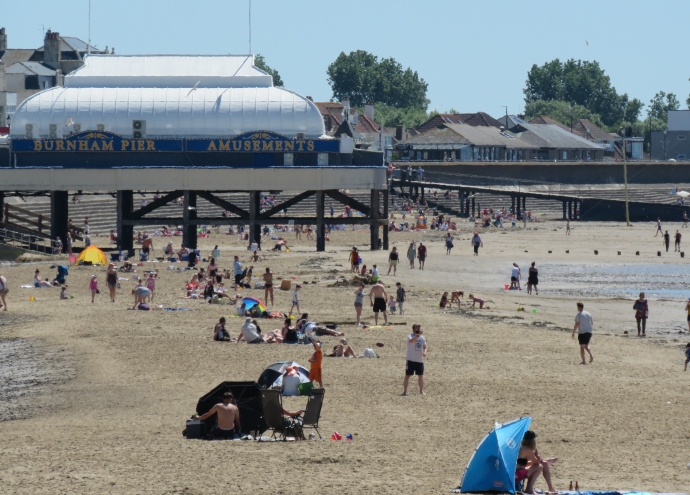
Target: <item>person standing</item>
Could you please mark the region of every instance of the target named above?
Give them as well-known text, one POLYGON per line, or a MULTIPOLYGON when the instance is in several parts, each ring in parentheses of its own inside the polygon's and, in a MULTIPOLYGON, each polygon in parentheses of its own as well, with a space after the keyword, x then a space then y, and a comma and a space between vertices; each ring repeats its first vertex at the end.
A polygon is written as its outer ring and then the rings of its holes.
POLYGON ((424 270, 425 258, 426 260, 427 252, 427 248, 420 241, 420 244, 417 250, 417 256, 419 263, 419 269, 424 270))
POLYGON ((675 240, 674 247, 674 251, 679 252, 680 252, 680 248, 681 240, 682 236, 678 230, 677 230, 675 234, 675 240))
POLYGON ((683 212, 683 221, 682 228, 687 228, 688 226, 688 216, 687 212, 683 212))
POLYGON ((363 303, 365 295, 364 288, 364 284, 360 284, 360 287, 355 292, 356 299, 355 297, 354 305, 356 313, 357 321, 357 327, 361 326, 361 315, 363 307, 363 303))
POLYGON ((453 243, 453 239, 452 234, 448 233, 445 240, 446 246, 446 254, 449 255, 451 254, 451 251, 454 246, 453 243))
POLYGON ((360 257, 358 251, 356 247, 353 247, 351 252, 349 256, 349 260, 351 264, 351 271, 357 274, 360 261, 359 262, 360 257))
MULTIPOLYGON (((7 311, 6 298, 9 291, 8 283, 6 278, 0 273, 0 299, 2 302, 0 305, 0 307, 4 307, 3 311, 7 311)), ((690 311, 689 314, 690 316, 690 311)), ((690 322, 690 317, 689 320, 690 322)))
POLYGON ((532 262, 528 272, 528 294, 531 294, 532 287, 534 290, 536 295, 538 295, 538 270, 535 265, 535 262, 532 262))
POLYGON ((571 235, 570 221, 569 217, 567 220, 566 229, 566 235, 571 235))
POLYGON ((292 313, 293 309, 297 308, 297 313, 300 313, 299 300, 299 290, 302 286, 299 284, 297 284, 294 291, 293 290, 292 301, 292 305, 289 313, 289 317, 292 313))
POLYGON ((520 279, 520 269, 517 263, 513 263, 513 265, 511 271, 511 284, 510 286, 512 290, 521 290, 519 281, 520 279))
POLYGON ((668 232, 668 230, 666 230, 663 236, 663 241, 665 245, 666 251, 667 252, 669 251, 670 241, 670 235, 668 232))
POLYGON ((399 282, 395 284, 397 288, 396 291, 396 301, 397 301, 400 312, 399 314, 402 315, 404 314, 404 305, 406 292, 404 288, 402 286, 400 282, 399 282))
POLYGON ((264 299, 267 304, 270 296, 270 301, 272 306, 274 303, 274 298, 273 277, 273 273, 271 272, 269 267, 267 267, 263 276, 264 284, 265 295, 264 299))
POLYGON ((89 285, 92 298, 92 303, 96 302, 95 301, 95 296, 98 292, 99 294, 98 287, 98 283, 97 278, 95 274, 94 273, 91 277, 90 283, 89 285))
POLYGON ((478 252, 480 247, 483 247, 483 243, 478 233, 474 231, 474 234, 471 240, 471 244, 473 245, 474 252, 474 256, 478 256, 478 252))
POLYGON ((591 340, 593 329, 593 318, 591 314, 584 310, 584 304, 578 301, 577 306, 578 312, 575 318, 575 325, 571 337, 575 339, 575 332, 578 332, 578 342, 580 346, 580 353, 582 360, 580 364, 584 365, 588 363, 585 360, 585 351, 589 354, 590 358, 589 362, 593 362, 593 356, 589 345, 591 340))
POLYGON ((66 252, 71 259, 71 257, 73 253, 72 248, 73 248, 73 244, 72 237, 70 233, 71 232, 67 232, 65 240, 65 244, 66 252))
POLYGON ((409 248, 408 246, 407 256, 410 263, 410 268, 414 270, 414 263, 416 256, 416 250, 415 243, 411 242, 409 248))
POLYGON ((372 306, 375 318, 375 325, 378 325, 378 313, 383 311, 384 321, 387 325, 387 305, 386 301, 387 299, 387 295, 385 289, 380 280, 370 289, 369 297, 371 306, 372 306))
POLYGON ((420 324, 415 323, 412 328, 414 333, 408 335, 407 340, 406 369, 402 395, 406 397, 410 377, 415 374, 418 376, 418 382, 420 394, 425 396, 424 387, 424 364, 423 359, 427 354, 427 347, 425 338, 423 336, 423 331, 420 324))
POLYGON ((314 354, 309 358, 310 366, 309 378, 311 382, 317 383, 319 387, 323 387, 322 370, 323 356, 323 352, 320 343, 316 341, 316 339, 312 337, 311 341, 314 348, 314 354))
POLYGON ((688 302, 686 304, 685 309, 687 313, 687 320, 689 332, 690 332, 690 298, 688 298, 688 302))
POLYGON ((155 294, 156 280, 154 277, 154 273, 150 272, 148 277, 146 280, 146 286, 150 291, 151 294, 149 300, 151 302, 153 302, 154 296, 155 294))
POLYGON ((638 337, 646 337, 646 321, 648 317, 648 304, 645 298, 645 293, 641 292, 639 295, 639 299, 634 302, 633 308, 635 311, 635 316, 637 324, 638 337))
POLYGON ((393 269, 393 273, 395 277, 397 270, 397 266, 399 259, 399 254, 397 250, 397 247, 393 247, 389 255, 388 262, 389 260, 389 269, 387 273, 389 276, 391 269, 393 269))
POLYGON ((235 289, 241 287, 241 283, 243 276, 243 268, 238 256, 234 256, 233 268, 233 272, 235 280, 235 289))
POLYGON ((114 264, 110 263, 108 266, 108 269, 106 273, 106 283, 110 294, 111 302, 115 302, 116 291, 118 279, 117 273, 114 268, 114 264))

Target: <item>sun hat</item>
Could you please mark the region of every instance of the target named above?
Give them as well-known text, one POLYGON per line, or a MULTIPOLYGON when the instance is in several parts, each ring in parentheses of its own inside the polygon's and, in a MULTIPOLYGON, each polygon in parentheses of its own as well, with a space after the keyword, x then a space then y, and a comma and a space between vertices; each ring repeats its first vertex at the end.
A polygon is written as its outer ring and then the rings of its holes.
POLYGON ((96 278, 96 276, 97 275, 93 274, 92 273, 91 278, 96 278))

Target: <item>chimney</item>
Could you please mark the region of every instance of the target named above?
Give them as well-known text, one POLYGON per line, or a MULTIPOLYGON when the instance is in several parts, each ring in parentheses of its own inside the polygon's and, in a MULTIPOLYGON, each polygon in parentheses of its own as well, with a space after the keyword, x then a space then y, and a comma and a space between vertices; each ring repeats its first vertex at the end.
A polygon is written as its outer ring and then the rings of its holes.
POLYGON ((53 69, 58 69, 61 61, 60 41, 60 37, 59 33, 48 30, 45 35, 44 46, 43 63, 53 69))
POLYGON ((341 103, 344 108, 344 112, 345 110, 349 115, 350 105, 350 101, 348 96, 344 96, 342 99, 341 103))
POLYGON ((326 132, 330 132, 332 129, 333 128, 331 115, 329 114, 328 114, 324 116, 324 118, 325 128, 326 132))
POLYGON ((368 100, 365 104, 365 116, 373 122, 374 120, 374 106, 373 102, 369 101, 368 100))
POLYGON ((313 102, 313 98, 310 96, 306 96, 306 99, 313 102))
POLYGON ((7 50, 7 40, 6 29, 3 27, 4 28, 0 28, 0 51, 3 51, 7 50))
POLYGON ((357 108, 356 108, 352 111, 351 115, 350 122, 352 125, 357 125, 358 123, 359 114, 357 108))
POLYGON ((396 127, 395 136, 396 140, 401 141, 403 138, 403 126, 401 125, 397 125, 396 127))

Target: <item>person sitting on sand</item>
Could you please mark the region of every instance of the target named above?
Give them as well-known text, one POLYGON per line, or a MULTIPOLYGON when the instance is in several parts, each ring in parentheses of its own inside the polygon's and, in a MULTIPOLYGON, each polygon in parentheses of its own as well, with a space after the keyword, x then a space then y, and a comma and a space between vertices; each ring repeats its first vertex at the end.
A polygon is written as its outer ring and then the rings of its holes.
POLYGON ((240 415, 239 410, 234 403, 234 398, 232 392, 225 392, 223 395, 222 403, 217 404, 208 412, 201 416, 196 415, 191 418, 195 420, 205 420, 217 413, 217 426, 210 435, 214 438, 221 439, 232 439, 240 433, 240 415))
POLYGON ((351 345, 349 345, 346 339, 341 339, 340 344, 335 346, 332 352, 327 356, 332 357, 352 357, 356 358, 357 357, 355 352, 351 345))
POLYGON ((290 318, 286 318, 283 326, 281 330, 282 338, 282 343, 291 344, 298 344, 298 337, 295 328, 290 326, 291 322, 290 318))
POLYGON ((320 326, 315 322, 307 322, 308 313, 304 313, 298 321, 295 326, 297 332, 301 332, 307 334, 313 333, 317 336, 322 336, 326 335, 333 336, 344 336, 344 333, 335 331, 328 328, 324 326, 320 326))
POLYGON ((472 305, 469 307, 473 309, 478 302, 479 304, 479 309, 490 309, 490 307, 486 305, 486 308, 484 308, 485 300, 474 296, 473 294, 469 294, 469 299, 472 300, 472 305))
POLYGON ((204 299, 206 299, 210 301, 213 297, 215 293, 213 281, 209 281, 204 289, 203 296, 204 299))
POLYGON ((446 308, 447 305, 448 307, 448 292, 444 292, 441 298, 439 305, 440 308, 446 308))
POLYGON ((41 280, 40 277, 40 272, 37 268, 34 276, 34 287, 39 288, 52 287, 52 283, 46 279, 47 280, 41 280))
POLYGON ((521 482, 529 477, 529 471, 527 468, 528 460, 525 458, 517 458, 517 464, 515 474, 515 481, 516 489, 521 482))
POLYGON ((247 317, 245 323, 242 325, 241 330, 236 342, 239 343, 244 340, 249 344, 258 344, 265 343, 261 335, 256 326, 252 321, 252 317, 247 317))
POLYGON ((174 254, 174 250, 172 242, 170 240, 164 249, 164 253, 166 257, 173 257, 175 253, 174 254))
POLYGON ((230 341, 230 337, 229 333, 225 328, 226 319, 222 316, 219 321, 216 325, 214 329, 214 333, 213 340, 216 341, 230 341))
POLYGON ((60 296, 60 300, 66 300, 70 298, 70 295, 66 293, 67 286, 63 285, 61 288, 60 296))
POLYGON ((558 493, 551 482, 550 466, 557 462, 558 458, 543 459, 539 454, 536 444, 536 439, 538 435, 534 432, 528 430, 524 435, 518 457, 527 459, 528 479, 528 483, 524 493, 534 493, 534 486, 539 475, 542 475, 547 484, 549 493, 558 493))

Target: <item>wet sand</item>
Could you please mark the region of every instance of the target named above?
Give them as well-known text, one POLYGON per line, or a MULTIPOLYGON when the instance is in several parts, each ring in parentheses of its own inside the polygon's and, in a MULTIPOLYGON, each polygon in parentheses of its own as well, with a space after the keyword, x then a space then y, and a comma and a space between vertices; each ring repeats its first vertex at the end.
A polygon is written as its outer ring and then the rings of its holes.
MULTIPOLYGON (((306 346, 224 344, 211 342, 213 324, 233 308, 180 299, 191 272, 166 271, 168 263, 161 264, 155 303, 192 310, 178 313, 131 311, 133 281, 124 282, 115 305, 107 301, 103 267, 70 268, 69 291, 76 299, 59 302, 57 289, 20 289, 18 285, 30 283, 36 264, 0 268, 10 282, 9 313, 0 313, 0 343, 21 342, 15 352, 41 363, 41 355, 68 353, 50 375, 63 378, 34 386, 35 393, 20 394, 13 400, 12 419, 0 421, 0 481, 4 493, 446 493, 458 484, 474 448, 495 422, 531 414, 542 454, 561 458, 553 470, 556 487, 565 490, 572 479, 583 489, 687 491, 690 484, 687 414, 690 400, 682 350, 688 339, 683 288, 690 260, 673 253, 655 255, 662 247, 652 225, 573 224, 572 236, 566 236, 562 221, 528 225, 528 230, 495 229, 481 234, 486 247, 472 257, 469 226, 457 235, 452 255, 447 257, 440 233, 391 233, 391 241, 403 254, 397 276, 387 276, 387 253, 363 251, 364 264, 378 263, 387 289, 400 280, 409 291, 405 315, 391 316, 394 326, 366 331, 354 328, 354 287, 335 283, 350 276, 347 260, 348 248, 355 244, 365 247, 369 232, 333 232, 326 253, 315 253, 311 241, 300 240, 290 253, 266 252, 267 260, 254 263, 255 280, 269 265, 277 276, 307 282, 301 292, 302 308, 319 321, 338 322, 358 353, 380 341, 379 359, 324 359, 326 395, 320 431, 327 439, 333 431, 358 434, 358 442, 204 442, 183 439, 181 432, 199 397, 224 380, 255 380, 270 363, 291 358, 305 365, 312 351, 306 346), (426 365, 427 397, 419 396, 413 379, 408 397, 401 397, 406 335, 413 322, 421 322, 430 347, 426 365), (580 367, 577 343, 570 338, 577 300, 582 300, 595 319, 594 364, 580 367), (532 260, 540 267, 540 296, 505 290, 513 261, 525 271, 532 260), (634 337, 633 292, 640 287, 649 292, 650 315, 647 340, 634 337), (430 249, 425 271, 410 269, 403 253, 412 239, 424 242, 430 249), (464 290, 463 306, 444 311, 437 307, 442 291, 464 290), (92 272, 99 276, 102 293, 93 305, 86 286, 92 272), (469 310, 466 298, 471 291, 487 300, 491 310, 469 310)), ((221 267, 229 266, 234 253, 249 258, 238 238, 216 235, 199 241, 204 254, 221 244, 221 267)), ((276 291, 276 310, 289 311, 291 293, 276 291)), ((240 320, 229 318, 230 335, 239 334, 240 320)), ((3 374, 22 359, 2 360, 3 374)), ((331 349, 339 338, 323 337, 324 349, 331 349)), ((264 332, 281 326, 275 321, 261 324, 264 332)), ((54 274, 45 262, 38 266, 46 276, 54 274)), ((263 291, 247 290, 248 295, 263 298, 263 291)), ((364 308, 365 321, 373 321, 370 309, 364 308)), ((668 226, 672 235, 681 224, 668 226)))

